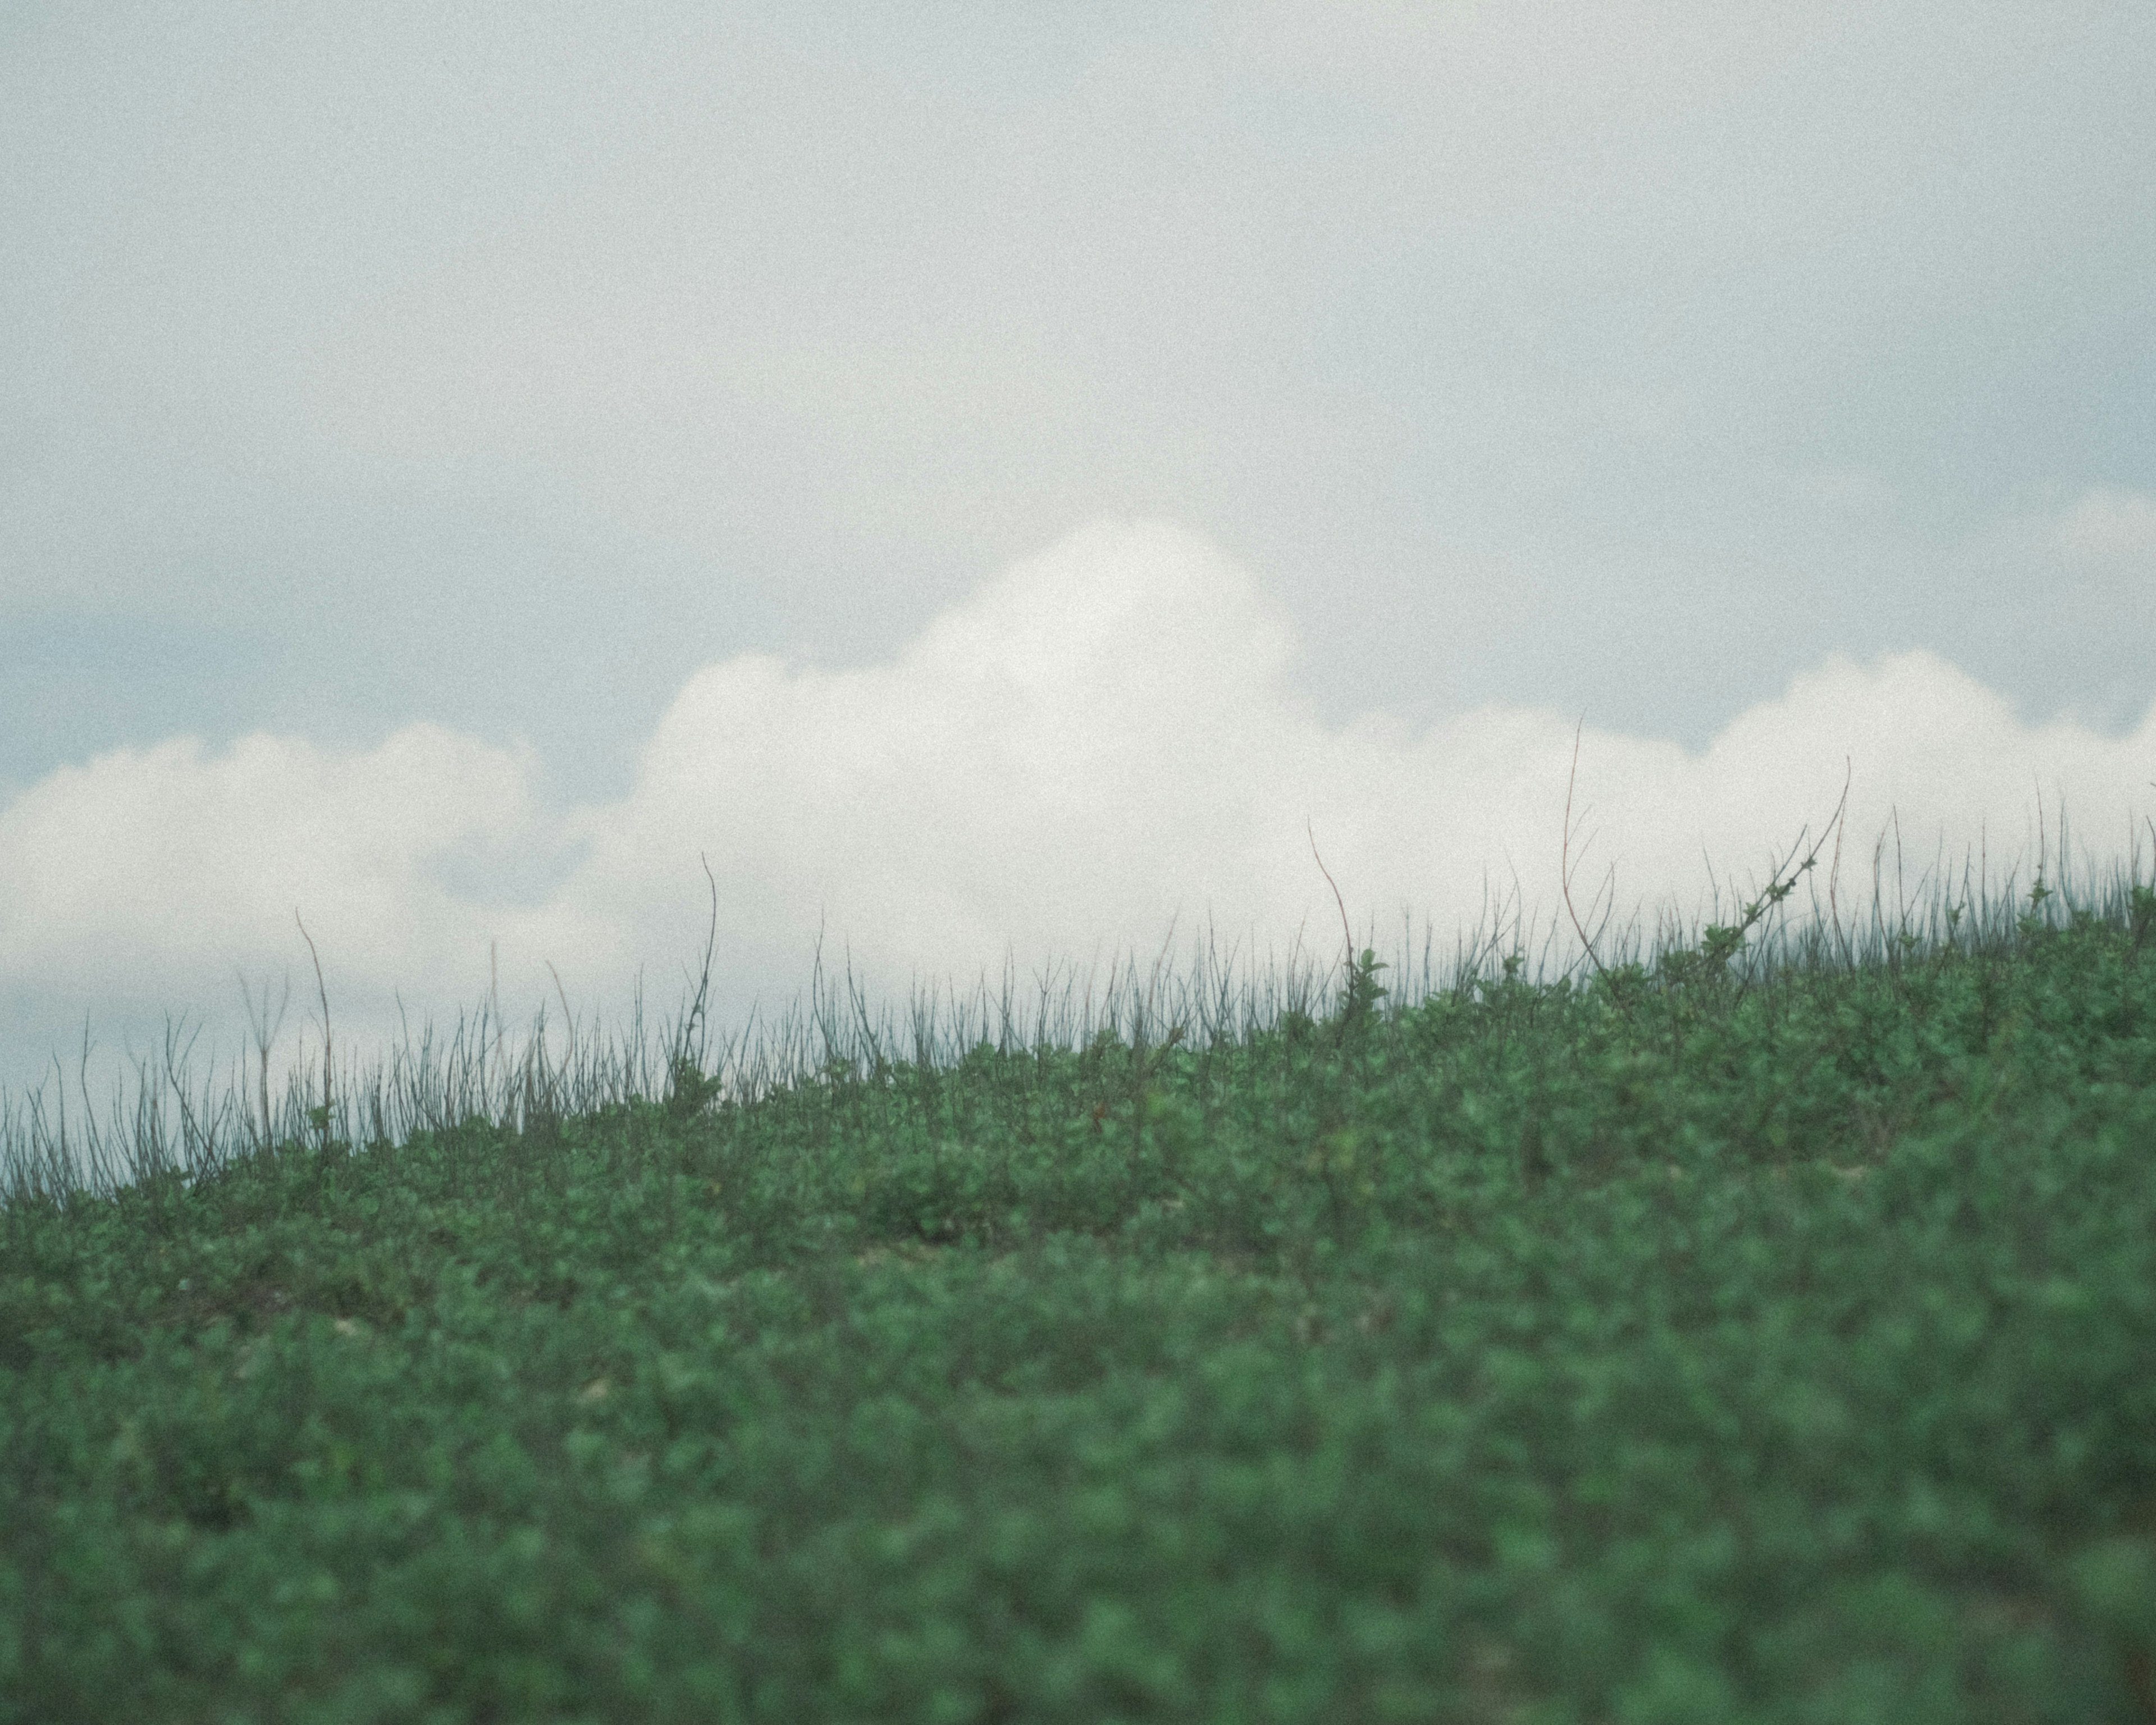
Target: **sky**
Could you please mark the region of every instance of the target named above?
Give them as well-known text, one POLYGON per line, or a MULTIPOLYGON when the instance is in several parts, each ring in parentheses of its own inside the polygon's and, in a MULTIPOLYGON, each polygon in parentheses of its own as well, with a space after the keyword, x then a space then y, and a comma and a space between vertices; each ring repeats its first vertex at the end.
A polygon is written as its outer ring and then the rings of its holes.
POLYGON ((1913 855, 2016 858, 2063 805, 2099 860, 2156 834, 2156 9, 2143 0, 1772 5, 1673 0, 1153 0, 1050 8, 376 0, 370 6, 14 3, 0 20, 0 1086, 28 1084, 84 1047, 143 1049, 175 1013, 234 1043, 244 983, 313 973, 354 1042, 485 998, 618 1014, 638 978, 670 1003, 700 954, 716 889, 716 1005, 735 1018, 798 991, 821 942, 882 987, 1143 950, 1204 927, 1259 952, 1338 927, 1314 839, 1359 929, 1425 925, 1445 946, 1499 892, 1545 916, 1557 901, 1567 780, 1624 904, 1681 904, 1758 875, 1849 788, 1852 857, 1892 829, 1913 855))

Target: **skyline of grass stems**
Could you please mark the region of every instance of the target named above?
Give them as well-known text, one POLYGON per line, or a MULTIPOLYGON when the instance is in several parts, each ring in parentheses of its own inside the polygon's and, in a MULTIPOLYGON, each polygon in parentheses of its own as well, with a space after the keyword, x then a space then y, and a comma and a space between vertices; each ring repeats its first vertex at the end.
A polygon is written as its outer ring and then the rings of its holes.
MULTIPOLYGON (((916 977, 901 1017, 885 1001, 873 1019, 848 964, 836 978, 824 971, 819 940, 807 995, 760 1029, 760 1008, 716 1041, 706 1014, 714 950, 708 942, 695 993, 651 1040, 639 973, 624 1037, 603 1041, 584 1031, 555 979, 567 1037, 557 1061, 547 1004, 515 1039, 494 991, 444 1034, 426 1019, 415 1041, 408 1024, 384 1060, 350 1052, 341 1074, 316 1059, 316 1042, 297 1034, 273 1097, 270 1055, 290 1001, 289 978, 275 1016, 241 978, 254 1064, 241 1051, 219 1096, 214 1071, 197 1087, 187 1070, 193 1038, 168 1018, 159 1055, 135 1060, 131 1096, 123 1078, 111 1086, 101 1124, 87 1081, 88 1024, 80 1073, 19 1096, 0 1092, 0 1207, 22 1196, 107 1195, 146 1175, 189 1178, 286 1142, 394 1148, 418 1132, 442 1132, 475 1119, 508 1127, 674 1096, 690 1062, 701 1096, 742 1103, 838 1070, 864 1076, 893 1047, 918 1070, 952 1065, 984 1040, 998 1050, 1077 1052, 1102 1034, 1143 1043, 1166 1025, 1193 1048, 1244 1040, 1346 996, 1357 962, 1342 903, 1343 955, 1321 963, 1293 944, 1285 963, 1235 975, 1240 944, 1222 961, 1212 928, 1178 973, 1168 966, 1174 926, 1142 973, 1135 954, 1111 963, 1105 984, 1050 969, 1024 990, 1009 960, 993 995, 984 974, 965 999, 950 978, 924 990, 916 977)), ((1780 898, 1722 954, 1714 937, 1739 934, 1723 908, 1760 905, 1757 879, 1744 892, 1711 872, 1705 909, 1686 918, 1663 904, 1643 940, 1645 905, 1614 937, 1614 868, 1598 881, 1571 949, 1560 950, 1568 903, 1550 914, 1539 941, 1517 889, 1492 899, 1441 965, 1430 927, 1417 952, 1407 916, 1373 1009, 1390 1018, 1440 995, 1469 998, 1493 978, 1544 987, 1596 972, 1642 990, 1681 984, 1667 961, 1704 960, 1743 989, 1779 975, 1895 967, 1943 951, 1998 952, 2064 916, 2086 913, 2125 927, 2143 882, 2139 829, 2123 858, 2074 857, 2066 811, 2060 810, 2055 841, 2042 824, 2026 902, 2020 858, 1996 874, 1980 850, 1948 869, 1943 841, 1912 885, 1896 816, 1875 840, 1862 908, 1840 904, 1840 847, 1835 844, 1825 895, 1806 871, 1807 915, 1792 918, 1780 898)), ((302 924, 322 1010, 316 1037, 327 1045, 331 1004, 318 955, 302 924)))
POLYGON ((16 1113, 0 1223, 0 1725, 136 1718, 255 1725, 871 1722, 931 1725, 1198 1721, 1247 1725, 2156 1725, 2156 895, 2138 851, 2104 870, 1909 870, 1883 837, 1856 916, 1821 832, 1696 920, 1613 926, 1614 890, 1576 872, 1568 819, 1565 938, 1501 896, 1447 955, 1358 947, 1342 896, 1339 959, 1243 965, 1211 938, 1108 972, 927 989, 880 1014, 843 966, 777 1023, 717 1035, 709 1021, 711 938, 693 997, 649 1036, 639 992, 626 1037, 512 1035, 495 1007, 341 1072, 319 967, 320 1060, 272 1096, 273 1002, 248 996, 255 1054, 224 1091, 182 1087, 179 1038, 105 1124, 16 1113))

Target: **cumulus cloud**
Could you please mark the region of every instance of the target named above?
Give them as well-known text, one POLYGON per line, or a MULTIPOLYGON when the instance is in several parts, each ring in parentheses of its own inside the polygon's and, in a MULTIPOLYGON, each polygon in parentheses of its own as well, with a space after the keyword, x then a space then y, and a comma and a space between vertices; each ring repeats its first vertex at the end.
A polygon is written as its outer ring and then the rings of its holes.
POLYGON ((473 943, 484 957, 490 901, 488 870, 510 875, 557 839, 538 821, 531 757, 420 724, 401 730, 370 750, 338 752, 289 737, 250 735, 214 753, 191 737, 107 754, 50 774, 0 812, 0 1003, 13 1046, 0 1047, 0 1072, 12 1077, 44 1061, 71 1019, 134 1021, 167 1008, 182 1012, 231 995, 236 978, 285 968, 301 938, 297 913, 346 985, 384 999, 401 987, 426 999, 469 981, 473 943))
MULTIPOLYGON (((1294 633, 1284 608, 1213 544, 1168 524, 1101 521, 1009 569, 875 665, 828 671, 750 655, 706 666, 680 689, 619 802, 559 811, 541 805, 531 756, 421 726, 352 753, 256 736, 217 753, 182 740, 56 772, 0 813, 0 978, 18 1076, 90 1016, 152 1007, 228 1016, 233 977, 305 967, 292 911, 302 910, 354 1034, 392 1028, 391 1001, 452 1014, 484 993, 496 960, 504 1006, 527 1011, 547 995, 554 964, 578 1006, 617 1014, 640 970, 665 1000, 704 937, 706 862, 716 888, 720 1010, 783 1002, 803 985, 819 937, 879 988, 1000 971, 1007 954, 1027 969, 1157 949, 1173 921, 1252 952, 1332 951, 1336 912, 1309 850, 1313 832, 1358 924, 1386 944, 1408 913, 1445 949, 1495 891, 1547 921, 1554 908, 1577 715, 1494 706, 1413 728, 1379 711, 1331 726, 1296 685, 1294 633)), ((2064 721, 2029 725, 1999 696, 1931 653, 1831 659, 1728 723, 1704 751, 1589 728, 1579 733, 1576 820, 1594 881, 1614 865, 1619 905, 1703 909, 1710 881, 1756 879, 1808 823, 1816 833, 1850 776, 1849 833, 1868 873, 1871 841, 1894 819, 1912 861, 1984 845, 1994 862, 2033 846, 2038 797, 2101 854, 2121 855, 2156 797, 2156 707, 2123 737, 2064 721)))
MULTIPOLYGON (((1473 921, 1490 882, 1546 908, 1555 901, 1574 720, 1553 711, 1488 706, 1414 732, 1373 713, 1340 728, 1324 725, 1292 685, 1293 637, 1284 612, 1213 547, 1171 526, 1100 524, 1009 571, 881 666, 839 674, 795 670, 760 657, 711 665, 684 688, 646 750, 635 791, 619 805, 579 816, 592 853, 551 909, 588 942, 603 930, 616 954, 692 932, 692 858, 707 853, 722 885, 721 928, 745 938, 825 923, 879 968, 971 973, 1012 949, 1034 960, 1155 937, 1173 916, 1286 938, 1328 904, 1308 830, 1363 915, 1473 921)), ((1861 663, 1835 658, 1731 722, 1704 752, 1589 729, 1580 738, 1580 821, 1632 900, 1700 901, 1703 853, 1738 877, 1826 818, 1851 774, 1851 830, 1871 837, 1896 815, 1908 844, 2017 850, 2039 796, 2070 808, 2091 835, 2120 835, 2156 767, 2156 719, 2115 740, 2069 724, 2026 726, 2006 701, 1929 653, 1861 663)))

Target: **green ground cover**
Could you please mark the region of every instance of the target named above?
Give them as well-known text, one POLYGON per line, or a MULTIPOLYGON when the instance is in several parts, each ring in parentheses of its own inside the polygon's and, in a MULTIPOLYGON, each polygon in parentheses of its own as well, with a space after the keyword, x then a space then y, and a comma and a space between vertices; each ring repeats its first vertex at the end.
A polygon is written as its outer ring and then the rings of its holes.
POLYGON ((519 1101, 368 1144, 349 1095, 236 1153, 85 1191, 18 1151, 0 1225, 0 1721, 1076 1721, 2145 1722, 2156 1709, 2156 900, 2128 882, 2093 911, 1988 918, 1759 963, 1729 935, 1549 983, 1481 966, 1419 1000, 1385 998, 1367 952, 1339 988, 1268 1014, 1124 1012, 1066 1046, 982 1034, 942 1057, 835 1023, 783 1081, 725 1083, 680 1048, 654 1095, 565 1110, 526 1080, 519 1101))

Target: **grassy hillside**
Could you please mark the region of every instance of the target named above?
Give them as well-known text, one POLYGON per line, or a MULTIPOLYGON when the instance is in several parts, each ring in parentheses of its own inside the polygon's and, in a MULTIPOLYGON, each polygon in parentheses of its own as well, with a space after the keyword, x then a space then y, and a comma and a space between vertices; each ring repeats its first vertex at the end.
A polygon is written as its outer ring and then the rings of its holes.
POLYGON ((2156 1720, 2156 901, 2127 881, 2076 912, 2051 898, 1763 954, 1730 930, 1555 983, 1476 963, 1426 999, 1389 997, 1368 953, 1320 995, 1119 995, 1072 1037, 1003 1038, 985 1014, 952 1046, 921 1019, 907 1048, 833 1008, 788 1065, 709 1064, 685 1034, 649 1086, 603 1065, 496 1073, 480 1058, 403 1068, 402 1127, 348 1092, 272 1127, 268 1106, 138 1132, 131 1183, 71 1189, 57 1159, 18 1132, 0 1232, 0 1721, 1607 1721, 1910 1725, 2156 1720))

